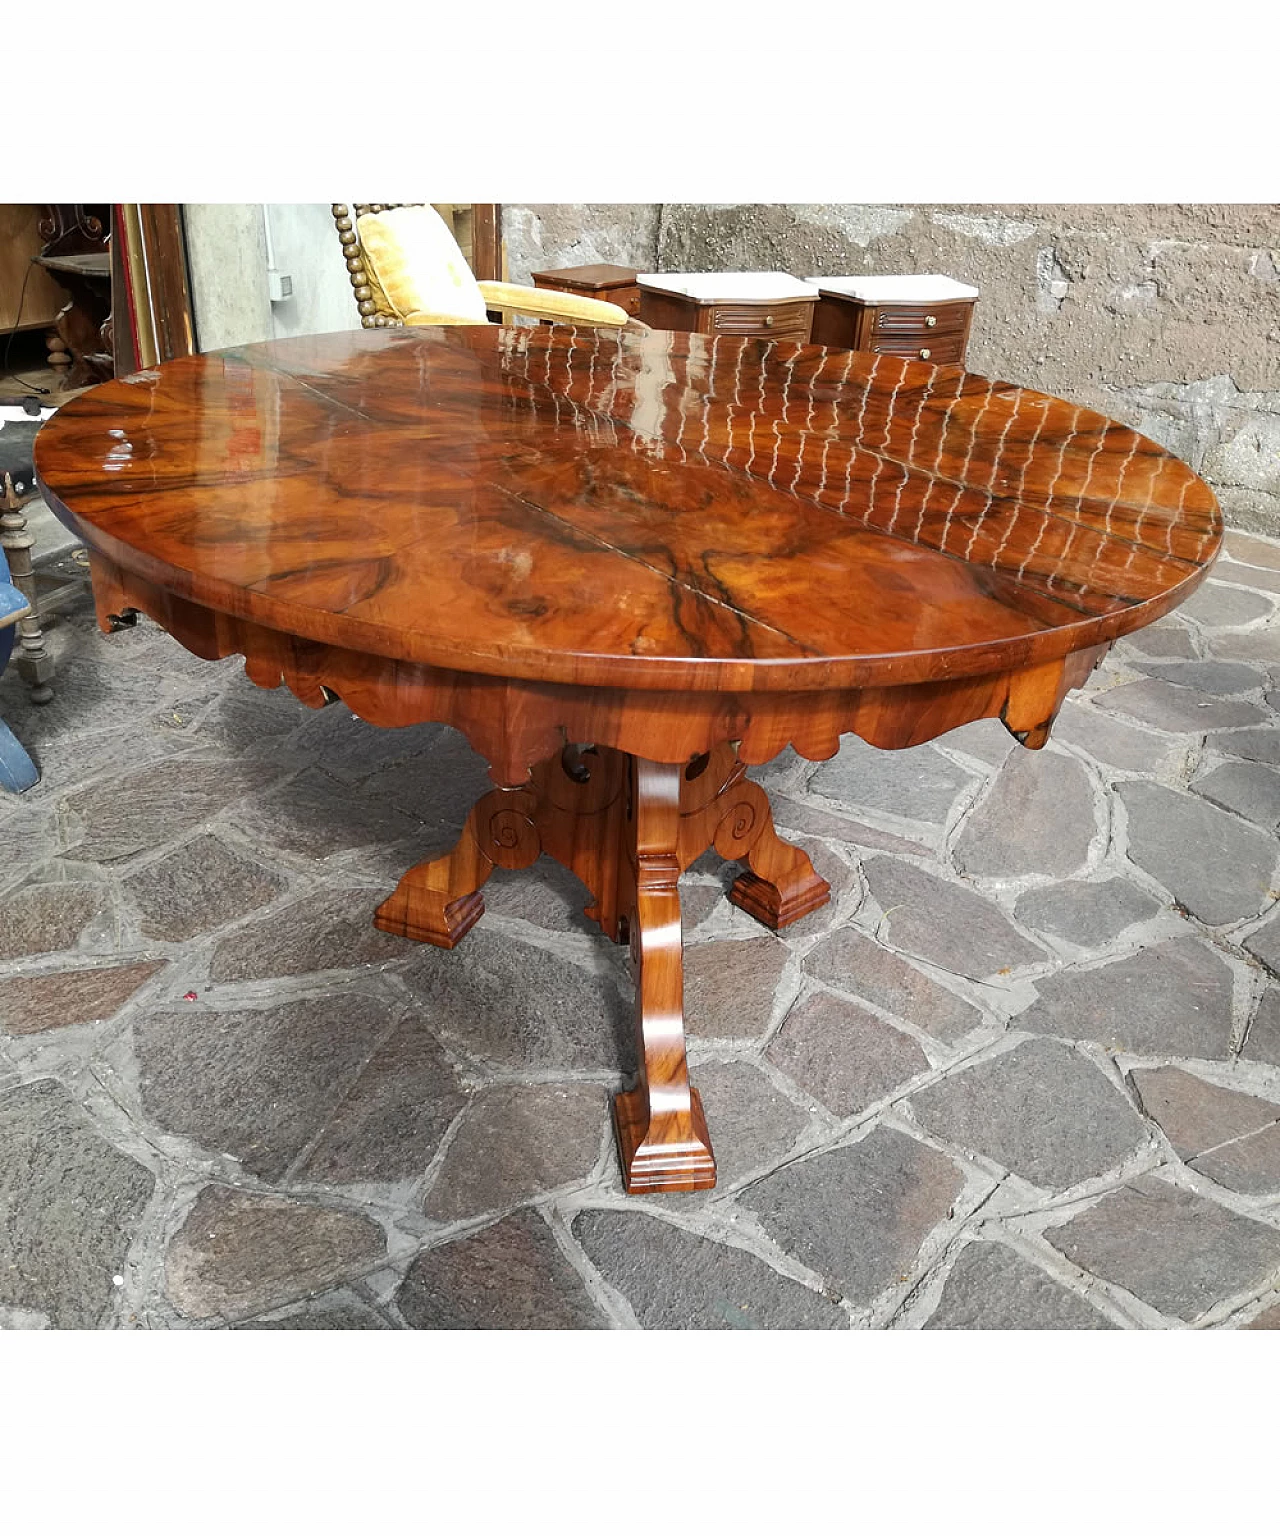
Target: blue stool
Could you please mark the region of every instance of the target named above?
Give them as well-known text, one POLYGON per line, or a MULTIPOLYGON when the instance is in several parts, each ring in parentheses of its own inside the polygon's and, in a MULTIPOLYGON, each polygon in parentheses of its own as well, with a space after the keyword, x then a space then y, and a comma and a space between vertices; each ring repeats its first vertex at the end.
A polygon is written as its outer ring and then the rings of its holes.
MULTIPOLYGON (((0 719, 0 789, 16 792, 24 791, 38 782, 39 773, 29 755, 17 740, 8 726, 0 719)), ((0 548, 0 675, 4 671, 12 651, 15 625, 32 610, 26 598, 10 580, 9 568, 2 548, 0 548)))

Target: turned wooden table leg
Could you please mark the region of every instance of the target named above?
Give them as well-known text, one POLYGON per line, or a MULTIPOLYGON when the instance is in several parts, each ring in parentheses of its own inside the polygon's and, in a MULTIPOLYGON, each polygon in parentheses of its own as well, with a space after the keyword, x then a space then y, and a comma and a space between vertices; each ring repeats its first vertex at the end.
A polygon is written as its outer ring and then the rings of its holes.
POLYGON ((681 766, 630 759, 630 792, 627 809, 628 844, 619 877, 630 897, 630 946, 636 966, 636 1025, 640 1080, 635 1088, 615 1097, 615 1120, 627 1192, 688 1191, 714 1187, 716 1171, 699 1095, 688 1083, 683 1017, 683 971, 677 845, 679 841, 681 766))

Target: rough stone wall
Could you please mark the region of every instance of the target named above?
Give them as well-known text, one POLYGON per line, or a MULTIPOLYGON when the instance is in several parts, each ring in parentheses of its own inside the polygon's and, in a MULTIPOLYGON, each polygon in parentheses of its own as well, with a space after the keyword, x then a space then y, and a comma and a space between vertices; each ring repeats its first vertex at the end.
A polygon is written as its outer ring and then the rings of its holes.
POLYGON ((522 280, 530 268, 608 259, 663 271, 784 269, 797 275, 940 271, 981 288, 968 357, 972 370, 1048 391, 1103 412, 1142 431, 1184 458, 1214 486, 1230 523, 1256 531, 1280 533, 1280 207, 1273 205, 938 205, 570 205, 506 208, 505 222, 513 279, 522 280))

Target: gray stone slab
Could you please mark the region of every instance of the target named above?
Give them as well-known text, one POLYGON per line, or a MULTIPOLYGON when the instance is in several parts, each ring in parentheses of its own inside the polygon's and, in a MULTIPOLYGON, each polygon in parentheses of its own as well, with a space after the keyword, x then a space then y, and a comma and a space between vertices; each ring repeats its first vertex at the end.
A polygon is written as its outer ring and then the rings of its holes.
POLYGON ((56 1328, 86 1329, 106 1326, 112 1312, 113 1276, 120 1273, 154 1185, 153 1173, 104 1139, 60 1084, 46 1080, 0 1095, 0 1303, 45 1313, 56 1328))
POLYGON ((1260 569, 1232 562, 1219 561, 1215 564, 1214 571, 1215 580, 1224 584, 1249 588, 1260 593, 1280 593, 1280 572, 1260 569))
POLYGON ((377 1312, 347 1292, 340 1291, 312 1299, 300 1308, 273 1318, 262 1318, 235 1325, 235 1331, 300 1330, 347 1331, 387 1331, 391 1327, 377 1312))
POLYGON ((1151 945, 1138 953, 1085 971, 1066 970, 1037 982, 1038 999, 1012 1021, 1022 1030, 1094 1041, 1110 1049, 1149 1055, 1171 1055, 1219 1059, 1228 1057, 1232 1030, 1232 978, 1230 968, 1212 948, 1191 937, 1151 945))
POLYGON ((1081 1268, 1121 1286, 1162 1312, 1192 1323, 1217 1303, 1262 1285, 1280 1266, 1280 1231, 1229 1211, 1215 1203, 1150 1176, 1143 1175, 1061 1226, 1045 1230, 1046 1239, 1081 1268))
POLYGON ((1165 731, 1177 733, 1197 733, 1258 724, 1267 717, 1260 707, 1245 700, 1220 698, 1212 694, 1154 678, 1120 685, 1094 697, 1094 704, 1103 710, 1112 711, 1165 731))
POLYGON ((756 938, 716 941, 690 946, 684 954, 685 1029, 691 1037, 722 1038, 758 1038, 767 1029, 772 1017, 775 994, 790 952, 785 944, 770 934, 756 938))
POLYGON ((1096 1067, 1070 1048, 1053 1040, 1029 1041, 920 1090, 909 1101, 916 1118, 930 1133, 970 1153, 980 1153, 1035 1185, 1058 1192, 1113 1169, 1145 1143, 1148 1134, 1140 1116, 1096 1067))
POLYGON ((110 898, 109 888, 98 883, 49 881, 24 886, 0 900, 0 961, 55 952, 73 947, 91 920, 106 907, 110 898))
MULTIPOLYGON (((1144 628, 1126 637, 1116 645, 1116 653, 1126 661, 1130 660, 1128 652, 1135 650, 1145 656, 1165 658, 1194 658, 1195 652, 1189 632, 1180 625, 1170 624, 1144 628)), ((1135 660, 1134 665, 1143 665, 1135 660)))
POLYGON ((451 846, 456 840, 475 801, 494 788, 483 761, 458 731, 446 728, 430 747, 394 765, 386 766, 362 781, 362 792, 371 799, 386 804, 421 822, 430 843, 451 846))
MULTIPOLYGON (((201 719, 190 728, 190 735, 196 741, 238 754, 259 751, 276 753, 283 738, 298 730, 312 715, 312 711, 283 686, 270 690, 259 689, 245 678, 233 680, 216 694, 214 702, 206 708, 201 719)), ((187 712, 180 705, 175 712, 181 717, 187 712)))
POLYGON ((1238 627, 1252 622, 1274 611, 1274 605, 1262 596, 1211 581, 1205 583, 1193 596, 1180 606, 1179 613, 1209 627, 1238 627))
POLYGON ((1063 877, 1074 874, 1086 862, 1090 843, 1096 831, 1093 793, 1086 770, 1073 758, 1056 752, 1023 750, 1007 758, 986 798, 968 817, 953 850, 956 868, 969 875, 1006 878, 1032 873, 1063 877))
POLYGON ((1207 647, 1215 657, 1254 663, 1268 668, 1273 674, 1280 665, 1280 627, 1272 625, 1261 629, 1239 633, 1225 631, 1212 633, 1207 638, 1207 647))
POLYGON ((1234 730, 1211 734, 1206 745, 1214 750, 1230 756, 1252 761, 1280 765, 1280 730, 1273 726, 1261 729, 1234 730))
MULTIPOLYGON (((810 1121, 810 1116, 777 1089, 757 1067, 747 1062, 701 1062, 691 1072, 692 1081, 700 1095, 711 1132, 719 1188, 724 1188, 783 1155, 810 1121)), ((669 1198, 686 1204, 688 1195, 678 1194, 669 1198)))
POLYGON ((144 1113, 165 1130, 191 1138, 202 1147, 238 1158, 247 1170, 264 1179, 280 1179, 306 1146, 328 1123, 364 1065, 395 1025, 395 1010, 381 998, 353 991, 344 994, 294 1001, 265 1008, 225 1011, 189 1005, 184 1011, 152 1011, 139 1017, 132 1029, 140 1076, 140 1094, 144 1113))
POLYGON ((928 1070, 929 1062, 917 1043, 858 1006, 827 993, 815 993, 792 1010, 766 1053, 772 1063, 839 1117, 849 1116, 886 1097, 916 1074, 928 1070))
POLYGON ((246 796, 255 795, 279 773, 268 765, 231 760, 209 761, 170 758, 132 773, 105 781, 67 796, 67 809, 84 823, 84 834, 74 846, 77 859, 111 861, 125 859, 176 838, 246 796))
POLYGON ((331 888, 309 894, 220 939, 210 961, 209 980, 219 983, 273 977, 298 976, 331 969, 347 969, 394 960, 412 954, 417 947, 412 941, 382 932, 373 926, 373 914, 385 893, 369 887, 331 888))
MULTIPOLYGON (((486 911, 504 916, 517 917, 552 931, 600 934, 600 926, 584 916, 584 908, 594 903, 591 893, 573 873, 544 854, 529 869, 513 871, 496 868, 486 882, 483 891, 486 911)), ((681 887, 682 900, 686 890, 681 887)))
POLYGON ((166 1289, 172 1304, 187 1317, 239 1320, 326 1290, 375 1266, 386 1254, 383 1229, 363 1214, 322 1204, 212 1184, 201 1191, 181 1230, 171 1240, 166 1256, 166 1289))
MULTIPOLYGON (((12 891, 38 872, 62 851, 65 836, 53 808, 26 799, 15 809, 9 808, 17 797, 0 790, 0 891, 12 891)), ((12 917, 5 898, 0 899, 0 948, 5 945, 12 917)))
POLYGON ((867 1303, 910 1271, 927 1236, 947 1217, 965 1184, 959 1169, 949 1159, 910 1137, 881 1127, 860 1142, 786 1166, 749 1188, 740 1198, 787 1253, 828 1280, 859 1305, 867 1303))
POLYGON ((201 834, 156 862, 142 868, 121 882, 121 890, 139 913, 139 931, 147 937, 178 943, 247 915, 276 898, 285 888, 285 880, 214 836, 201 834))
POLYGON ((64 971, 0 980, 0 1030, 12 1035, 28 1035, 112 1017, 166 963, 160 960, 144 960, 127 964, 64 971))
POLYGON ((1257 914, 1269 898, 1279 849, 1274 838, 1190 794, 1156 784, 1135 782, 1119 785, 1116 790, 1128 813, 1128 857, 1165 887, 1179 904, 1208 924, 1224 924, 1257 914))
POLYGON ((956 1258, 939 1303, 923 1328, 931 1330, 1107 1330, 1116 1327, 1094 1307, 1058 1283, 1035 1264, 1021 1257, 1005 1244, 993 1241, 968 1243, 956 1258))
POLYGON ((1235 560, 1250 565, 1280 571, 1280 543, 1271 541, 1230 529, 1225 536, 1225 548, 1228 555, 1235 560))
POLYGON ((1098 881, 1076 880, 1025 891, 1015 904, 1015 917, 1027 926, 1085 948, 1100 948, 1116 939, 1128 927, 1153 917, 1160 909, 1159 903, 1127 880, 1114 877, 1098 881))
POLYGON ((922 844, 872 827, 863 822, 775 793, 771 798, 771 807, 776 827, 785 834, 800 833, 837 841, 859 847, 927 856, 929 850, 922 844))
POLYGON ((418 755, 438 753, 443 767, 459 744, 467 753, 471 751, 459 733, 440 723, 423 723, 400 727, 375 726, 357 716, 340 702, 320 710, 300 712, 296 723, 300 728, 292 746, 307 754, 328 774, 345 782, 358 783, 392 764, 418 755))
POLYGON ((1215 660, 1159 663, 1145 662, 1139 664, 1141 670, 1150 676, 1216 696, 1228 696, 1266 687, 1267 676, 1258 669, 1238 661, 1215 660))
POLYGON ((1079 749, 1102 764, 1135 772, 1156 775, 1170 771, 1179 761, 1185 748, 1167 738, 1110 717, 1082 703, 1068 700, 1064 705, 1054 726, 1054 740, 1079 749))
POLYGON ((992 717, 970 722, 954 729, 937 738, 934 745, 950 748, 975 758, 992 767, 999 767, 1013 750, 1017 743, 1002 722, 992 717))
POLYGON ((149 657, 137 656, 124 663, 111 653, 108 643, 76 647, 73 664, 58 667, 52 702, 35 706, 24 688, 5 708, 5 717, 20 740, 32 742, 39 749, 41 742, 53 738, 84 738, 100 732, 116 732, 122 720, 143 721, 166 691, 167 677, 149 657))
POLYGON ((693 1330, 754 1329, 840 1329, 848 1326, 847 1316, 827 1298, 784 1276, 746 1251, 706 1239, 639 1212, 589 1209, 576 1218, 571 1229, 591 1261, 610 1284, 627 1298, 642 1328, 693 1330))
POLYGON ((1191 784, 1190 789, 1212 803, 1233 812, 1274 834, 1280 827, 1280 772, 1263 764, 1254 762, 1233 762, 1222 764, 1191 784))
POLYGON ((416 821, 395 809, 391 804, 334 780, 315 768, 309 768, 271 793, 256 796, 237 818, 238 829, 270 846, 306 857, 324 859, 338 854, 421 836, 423 829, 416 821))
POLYGON ((946 1042, 957 1040, 983 1024, 981 1011, 856 929, 845 926, 817 944, 805 958, 804 967, 813 977, 851 993, 946 1042))
POLYGON ((422 999, 426 1021, 460 1051, 501 1068, 550 1071, 571 1069, 629 1071, 634 1066, 633 1001, 623 998, 610 975, 593 975, 570 961, 484 927, 483 922, 453 952, 422 946, 402 972, 407 985, 422 999))
POLYGON ((819 768, 809 782, 809 792, 843 804, 884 812, 918 821, 940 825, 946 822, 957 797, 973 788, 977 781, 930 744, 891 752, 873 747, 850 734, 842 738, 839 754, 819 768))
POLYGON ((1244 940, 1244 947, 1267 967, 1273 974, 1280 975, 1280 912, 1275 912, 1254 933, 1244 940))
POLYGON ((1264 993, 1249 1028, 1242 1054, 1247 1059, 1262 1061, 1272 1065, 1280 1066, 1280 987, 1269 985, 1264 993))
POLYGON ((609 1323, 591 1299, 581 1277, 561 1251, 546 1223, 534 1211, 520 1211, 474 1234, 424 1251, 414 1260, 395 1298, 408 1325, 416 1329, 466 1329, 539 1330, 604 1329, 609 1323))
POLYGON ((1233 1141, 1280 1119, 1280 1104, 1212 1084, 1173 1065, 1160 1068, 1137 1068, 1128 1074, 1146 1113, 1161 1127, 1177 1155, 1185 1161, 1225 1141, 1233 1141))
POLYGON ((402 1180, 419 1177, 426 1169, 449 1126, 466 1102, 452 1067, 437 1042, 419 1019, 405 1016, 388 1039, 379 1045, 331 1116, 301 1168, 299 1178, 307 1182, 337 1184, 402 1180))
POLYGON ((1188 1164, 1192 1169, 1228 1189, 1250 1196, 1273 1196, 1280 1192, 1280 1124, 1274 1124, 1230 1143, 1214 1148, 1192 1159, 1188 1164))
POLYGON ((438 1221, 448 1222, 515 1205, 538 1195, 586 1179, 597 1161, 610 1111, 603 1088, 590 1083, 542 1083, 534 1085, 501 1085, 479 1091, 472 1100, 423 1204, 427 1215, 438 1221))
POLYGON ((1045 951, 1018 933, 996 902, 962 885, 888 856, 877 856, 864 862, 863 869, 869 888, 885 914, 881 929, 891 945, 957 974, 979 980, 1045 961, 1045 951))

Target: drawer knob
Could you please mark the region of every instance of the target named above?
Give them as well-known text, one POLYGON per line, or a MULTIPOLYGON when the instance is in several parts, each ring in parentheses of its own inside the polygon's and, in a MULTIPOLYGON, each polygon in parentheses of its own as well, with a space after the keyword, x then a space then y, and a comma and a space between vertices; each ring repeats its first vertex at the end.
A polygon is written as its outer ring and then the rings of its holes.
POLYGON ((920 359, 925 360, 929 359, 931 355, 931 352, 929 348, 922 348, 919 352, 920 359))
POLYGON ((937 322, 936 316, 930 315, 926 315, 924 322, 925 326, 931 328, 936 326, 937 322))
POLYGON ((764 323, 767 328, 772 328, 774 324, 774 318, 771 314, 767 314, 764 319, 764 323))

